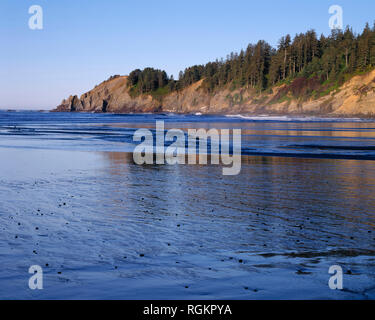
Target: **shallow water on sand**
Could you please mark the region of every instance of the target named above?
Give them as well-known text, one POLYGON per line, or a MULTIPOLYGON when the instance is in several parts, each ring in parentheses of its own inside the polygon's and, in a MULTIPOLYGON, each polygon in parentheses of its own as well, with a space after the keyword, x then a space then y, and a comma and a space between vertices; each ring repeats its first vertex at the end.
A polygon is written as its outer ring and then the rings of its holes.
POLYGON ((34 299, 38 298, 61 299, 364 299, 375 298, 375 170, 374 154, 375 123, 353 119, 349 121, 317 119, 258 119, 230 118, 214 116, 122 115, 23 113, 0 112, 0 298, 34 299), (242 170, 238 176, 223 176, 221 165, 158 165, 138 166, 132 162, 132 134, 137 127, 154 128, 156 119, 163 119, 169 128, 241 128, 243 132, 242 170), (28 289, 28 267, 39 264, 44 270, 44 290, 28 289), (344 290, 331 290, 328 286, 330 265, 341 265, 344 271, 344 290))

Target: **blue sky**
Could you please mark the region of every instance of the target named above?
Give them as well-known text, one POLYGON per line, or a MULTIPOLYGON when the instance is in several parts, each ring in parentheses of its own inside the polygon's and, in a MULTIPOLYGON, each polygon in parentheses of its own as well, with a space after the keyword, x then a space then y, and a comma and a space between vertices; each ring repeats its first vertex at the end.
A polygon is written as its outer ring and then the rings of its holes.
POLYGON ((101 0, 0 0, 0 108, 52 109, 70 94, 82 94, 113 74, 127 74, 135 68, 153 67, 163 69, 177 77, 179 71, 188 66, 203 63, 225 56, 232 51, 237 51, 263 38, 275 47, 279 38, 288 33, 294 35, 312 28, 319 33, 330 34, 328 23, 329 17, 328 8, 335 4, 342 5, 344 12, 344 25, 351 25, 356 33, 362 30, 366 22, 372 24, 375 19, 375 0, 348 0, 342 1, 316 0, 312 1, 296 0, 270 1, 234 0, 228 1, 214 0, 161 0, 157 1, 101 0), (44 30, 30 30, 28 26, 29 15, 28 8, 35 3, 43 8, 44 20, 44 30))

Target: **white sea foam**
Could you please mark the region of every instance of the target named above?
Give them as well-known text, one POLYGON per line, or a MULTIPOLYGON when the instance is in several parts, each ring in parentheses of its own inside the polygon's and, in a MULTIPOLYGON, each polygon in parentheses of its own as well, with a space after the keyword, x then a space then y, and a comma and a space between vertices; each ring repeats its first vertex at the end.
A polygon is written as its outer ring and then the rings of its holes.
POLYGON ((286 115, 282 116, 260 115, 247 115, 237 114, 235 115, 226 115, 226 117, 231 118, 237 118, 246 120, 257 121, 287 121, 291 122, 295 121, 310 122, 316 121, 317 122, 361 122, 372 121, 367 119, 353 118, 346 118, 328 117, 306 116, 288 116, 286 115))

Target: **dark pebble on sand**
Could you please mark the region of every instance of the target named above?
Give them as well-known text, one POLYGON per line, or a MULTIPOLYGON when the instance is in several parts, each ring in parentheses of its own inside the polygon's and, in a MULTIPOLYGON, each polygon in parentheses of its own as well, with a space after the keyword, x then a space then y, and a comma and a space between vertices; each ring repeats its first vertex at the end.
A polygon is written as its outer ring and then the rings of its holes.
POLYGON ((239 263, 243 263, 243 260, 241 259, 238 260, 239 263))
POLYGON ((296 273, 296 274, 301 275, 307 275, 311 273, 309 272, 305 272, 301 270, 298 270, 296 273))
POLYGON ((351 275, 352 273, 352 271, 351 270, 347 270, 346 274, 351 275))
POLYGON ((140 257, 144 257, 144 254, 140 254, 140 257))
POLYGON ((189 288, 189 286, 185 286, 185 288, 189 288))
POLYGON ((33 250, 33 253, 36 254, 37 254, 36 250, 33 250))

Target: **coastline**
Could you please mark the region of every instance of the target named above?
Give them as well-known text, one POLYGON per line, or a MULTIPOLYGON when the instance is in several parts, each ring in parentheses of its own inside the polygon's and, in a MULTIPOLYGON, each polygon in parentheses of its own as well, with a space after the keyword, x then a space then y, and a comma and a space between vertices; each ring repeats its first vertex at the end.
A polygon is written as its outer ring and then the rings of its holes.
MULTIPOLYGON (((348 120, 352 121, 357 119, 360 120, 375 120, 375 114, 370 115, 364 114, 331 114, 307 113, 276 113, 266 114, 262 113, 240 114, 236 113, 216 112, 205 113, 189 112, 168 112, 164 111, 152 112, 112 112, 90 111, 62 111, 51 109, 53 110, 29 110, 27 111, 40 112, 63 113, 71 113, 98 114, 127 115, 144 115, 148 114, 165 115, 200 116, 222 116, 244 118, 242 119, 258 117, 259 119, 264 118, 265 121, 268 118, 278 117, 305 118, 319 118, 319 120, 324 119, 339 119, 348 120)), ((16 112, 16 110, 1 110, 3 111, 12 112, 16 112)))
POLYGON ((267 91, 260 92, 250 88, 242 87, 234 89, 227 85, 211 93, 205 91, 203 79, 198 81, 178 91, 170 92, 160 96, 156 96, 152 93, 139 94, 135 95, 128 83, 128 76, 122 76, 112 77, 79 97, 75 94, 63 100, 59 106, 52 110, 56 112, 62 111, 124 114, 137 113, 159 113, 221 115, 230 115, 257 116, 261 115, 278 116, 289 116, 298 117, 307 116, 348 118, 375 118, 375 69, 364 74, 354 76, 332 92, 318 97, 307 97, 301 98, 295 97, 292 93, 294 82, 299 83, 299 78, 289 85, 284 84, 276 86, 267 91))
POLYGON ((173 111, 137 112, 126 112, 116 111, 108 112, 79 110, 81 111, 74 111, 50 109, 0 109, 0 112, 29 112, 52 113, 65 113, 100 114, 123 115, 164 115, 199 116, 225 116, 229 118, 241 118, 244 120, 269 120, 273 118, 278 118, 274 120, 280 121, 282 117, 290 118, 289 120, 296 118, 299 120, 303 120, 312 121, 315 117, 317 121, 328 120, 335 120, 339 119, 351 121, 363 121, 367 120, 370 121, 375 120, 375 114, 338 114, 316 113, 312 112, 306 113, 290 113, 278 112, 265 114, 261 112, 255 113, 240 113, 232 112, 234 113, 222 112, 210 112, 206 113, 200 112, 178 112, 173 111))

